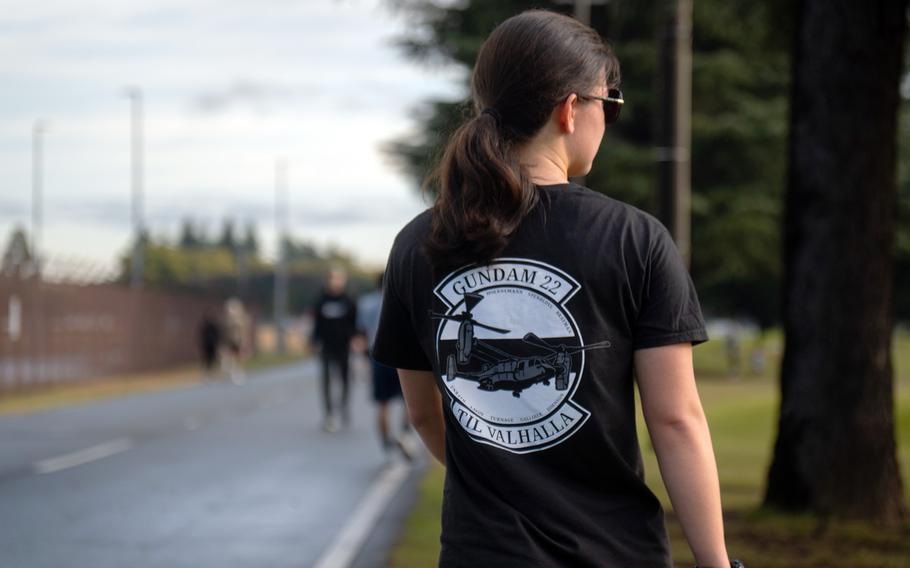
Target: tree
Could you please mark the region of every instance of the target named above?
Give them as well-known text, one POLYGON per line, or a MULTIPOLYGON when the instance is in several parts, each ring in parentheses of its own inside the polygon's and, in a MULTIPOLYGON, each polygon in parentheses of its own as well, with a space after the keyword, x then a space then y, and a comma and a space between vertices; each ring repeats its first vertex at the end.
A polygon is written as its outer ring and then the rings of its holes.
POLYGON ((184 218, 181 223, 180 235, 178 241, 179 247, 183 249, 192 249, 200 247, 204 244, 204 236, 200 234, 192 219, 188 218, 184 218))
POLYGON ((10 236, 7 246, 0 262, 0 274, 10 276, 16 276, 21 277, 30 276, 35 273, 35 266, 26 232, 22 227, 16 226, 10 236))
MULTIPOLYGON (((784 175, 788 78, 788 43, 780 41, 781 31, 790 25, 785 1, 755 2, 751 0, 701 0, 695 2, 693 55, 692 274, 707 312, 749 316, 768 328, 779 319, 781 199, 784 175)), ((614 0, 592 6, 591 25, 613 42, 622 66, 622 88, 626 99, 621 120, 610 128, 586 185, 656 214, 655 133, 657 101, 657 17, 664 0, 614 0)), ((399 1, 394 2, 410 20, 410 33, 400 42, 408 55, 425 65, 455 65, 467 70, 472 67, 481 43, 497 23, 525 9, 538 6, 571 14, 571 3, 526 1, 435 3, 399 1)), ((462 100, 426 101, 416 112, 419 134, 388 144, 386 148, 419 185, 436 159, 451 132, 472 109, 462 100)))
POLYGON ((824 0, 805 0, 795 4, 795 35, 790 132, 788 186, 786 199, 784 319, 786 339, 781 378, 781 404, 778 434, 764 503, 789 510, 810 510, 824 515, 863 518, 895 524, 905 516, 900 475, 896 459, 891 341, 892 327, 892 277, 896 198, 896 131, 907 0, 871 0, 861 3, 824 0))
POLYGON ((232 219, 226 218, 223 222, 221 235, 216 245, 229 251, 233 254, 237 246, 237 240, 235 236, 234 223, 232 219))
MULTIPOLYGON (((910 323, 910 71, 906 71, 902 85, 903 106, 901 119, 899 125, 899 155, 898 218, 895 252, 895 313, 898 320, 910 323)), ((905 68, 910 62, 910 42, 907 42, 905 53, 905 68)))
POLYGON ((251 222, 247 222, 245 230, 245 236, 242 248, 247 255, 254 258, 258 256, 259 252, 259 245, 255 225, 251 222))
POLYGON ((291 265, 299 261, 325 260, 325 256, 318 251, 312 243, 295 241, 292 237, 284 237, 282 241, 283 250, 287 260, 291 265))

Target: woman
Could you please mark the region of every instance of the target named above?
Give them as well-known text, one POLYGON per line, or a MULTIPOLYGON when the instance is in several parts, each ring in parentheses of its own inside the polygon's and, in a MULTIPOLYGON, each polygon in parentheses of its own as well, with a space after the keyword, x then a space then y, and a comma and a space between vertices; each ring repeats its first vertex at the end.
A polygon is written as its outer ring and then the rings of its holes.
POLYGON ((694 383, 691 349, 707 339, 696 293, 671 237, 656 218, 567 180, 589 172, 607 125, 617 119, 622 102, 617 58, 594 31, 570 18, 546 11, 528 11, 505 21, 492 32, 480 51, 471 81, 476 114, 455 132, 431 180, 439 191, 434 207, 415 218, 398 234, 387 267, 382 316, 373 352, 375 359, 398 369, 411 420, 430 452, 447 467, 443 504, 440 567, 493 567, 663 567, 672 565, 661 506, 645 483, 635 427, 633 376, 637 377, 645 418, 671 499, 699 566, 730 566, 724 544, 718 479, 708 429, 694 383))
POLYGON ((226 348, 223 352, 222 367, 227 371, 232 382, 237 385, 243 385, 246 379, 243 364, 248 354, 250 326, 250 321, 242 302, 237 298, 230 298, 225 303, 224 318, 223 322, 226 348))

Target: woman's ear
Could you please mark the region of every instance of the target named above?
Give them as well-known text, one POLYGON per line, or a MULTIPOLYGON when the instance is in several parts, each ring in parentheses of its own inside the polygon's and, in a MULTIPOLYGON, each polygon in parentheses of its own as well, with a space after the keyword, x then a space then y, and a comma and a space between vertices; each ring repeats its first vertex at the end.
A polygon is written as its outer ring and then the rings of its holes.
POLYGON ((561 131, 567 134, 573 134, 575 125, 574 124, 576 105, 578 98, 576 94, 572 93, 556 107, 554 111, 556 115, 557 123, 561 131))

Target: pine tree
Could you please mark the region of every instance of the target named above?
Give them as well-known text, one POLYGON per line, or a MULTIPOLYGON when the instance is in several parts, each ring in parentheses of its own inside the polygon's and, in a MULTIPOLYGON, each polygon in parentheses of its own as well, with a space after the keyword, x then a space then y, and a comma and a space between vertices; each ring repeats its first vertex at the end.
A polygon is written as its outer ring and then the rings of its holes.
POLYGON ((893 367, 891 362, 893 257, 896 197, 896 130, 908 0, 870 0, 861 3, 805 0, 796 4, 792 103, 789 152, 789 177, 786 201, 784 318, 786 339, 781 378, 781 406, 778 434, 768 480, 766 504, 788 509, 896 523, 906 516, 895 446, 893 367))

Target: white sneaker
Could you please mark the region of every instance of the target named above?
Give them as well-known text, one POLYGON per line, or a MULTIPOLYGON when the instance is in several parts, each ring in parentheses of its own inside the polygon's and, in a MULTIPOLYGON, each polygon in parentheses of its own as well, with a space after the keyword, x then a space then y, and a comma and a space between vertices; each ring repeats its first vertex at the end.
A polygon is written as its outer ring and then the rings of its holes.
POLYGON ((323 425, 323 430, 330 433, 338 431, 338 426, 337 422, 333 416, 329 416, 324 419, 323 425))

